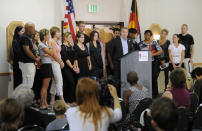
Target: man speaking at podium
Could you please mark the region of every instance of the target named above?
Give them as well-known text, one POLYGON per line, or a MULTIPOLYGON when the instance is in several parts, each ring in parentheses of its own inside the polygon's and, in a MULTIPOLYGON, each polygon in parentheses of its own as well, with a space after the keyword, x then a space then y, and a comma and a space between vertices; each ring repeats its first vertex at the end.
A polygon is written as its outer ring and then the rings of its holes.
MULTIPOLYGON (((120 61, 121 57, 127 54, 131 51, 132 51, 132 41, 131 41, 127 38, 128 36, 128 28, 124 27, 122 28, 121 29, 121 36, 113 40, 111 44, 113 44, 110 47, 110 52, 112 53, 110 53, 112 60, 112 65, 111 65, 113 72, 113 78, 116 80, 120 81, 120 61)), ((121 92, 120 85, 117 87, 115 88, 117 88, 117 92, 119 97, 121 96, 121 92)))

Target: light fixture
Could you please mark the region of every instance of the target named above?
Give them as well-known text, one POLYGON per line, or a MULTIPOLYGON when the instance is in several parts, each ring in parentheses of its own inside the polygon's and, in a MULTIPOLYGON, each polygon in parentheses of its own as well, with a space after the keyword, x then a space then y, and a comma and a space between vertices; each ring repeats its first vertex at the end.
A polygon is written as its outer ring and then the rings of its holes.
POLYGON ((153 37, 154 40, 159 40, 160 39, 160 35, 158 34, 154 34, 153 37))
POLYGON ((159 40, 160 38, 160 33, 162 29, 161 28, 159 24, 155 24, 153 23, 149 28, 149 30, 151 30, 153 34, 153 39, 155 40, 159 40))

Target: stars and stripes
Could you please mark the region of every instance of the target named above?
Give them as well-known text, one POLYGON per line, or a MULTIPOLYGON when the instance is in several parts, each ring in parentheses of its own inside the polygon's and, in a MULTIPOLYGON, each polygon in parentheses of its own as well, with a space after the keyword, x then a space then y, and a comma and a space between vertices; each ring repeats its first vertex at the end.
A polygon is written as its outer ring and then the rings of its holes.
POLYGON ((72 0, 65 0, 65 11, 64 26, 64 32, 68 32, 67 31, 72 33, 73 40, 75 41, 76 39, 76 31, 77 33, 76 24, 75 17, 75 13, 72 0))

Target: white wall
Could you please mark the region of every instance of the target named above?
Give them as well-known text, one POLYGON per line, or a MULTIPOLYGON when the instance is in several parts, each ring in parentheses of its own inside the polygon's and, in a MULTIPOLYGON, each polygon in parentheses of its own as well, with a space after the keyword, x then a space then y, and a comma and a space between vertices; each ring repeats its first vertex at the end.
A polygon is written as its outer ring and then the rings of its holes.
POLYGON ((8 72, 8 65, 6 59, 6 26, 12 21, 21 21, 26 22, 31 21, 35 23, 36 25, 36 29, 44 28, 44 27, 48 28, 56 23, 54 22, 55 18, 55 0, 1 0, 0 3, 0 50, 0 72, 8 72))
MULTIPOLYGON (((12 21, 22 21, 25 23, 29 21, 31 21, 35 23, 36 27, 36 29, 47 28, 55 24, 55 0, 1 0, 0 3, 0 72, 8 72, 9 70, 9 66, 6 59, 6 48, 6 28, 8 24, 12 21)), ((1 76, 0 79, 0 98, 7 97, 8 95, 8 85, 10 78, 7 76, 1 76)))
MULTIPOLYGON (((202 18, 201 16, 202 10, 201 6, 202 4, 202 0, 137 0, 138 4, 139 14, 139 18, 140 26, 142 34, 143 34, 144 30, 148 29, 152 23, 156 23, 160 25, 162 29, 163 28, 167 28, 169 30, 169 34, 168 39, 172 40, 172 34, 176 33, 180 33, 181 28, 180 30, 182 24, 188 24, 189 28, 189 33, 193 35, 195 41, 195 45, 194 62, 197 63, 201 63, 202 61, 202 56, 200 52, 201 52, 202 46, 200 38, 202 38, 202 29, 200 26, 202 22, 202 18)), ((123 14, 121 20, 123 20, 128 26, 128 21, 131 3, 132 0, 123 0, 124 9, 123 14)))

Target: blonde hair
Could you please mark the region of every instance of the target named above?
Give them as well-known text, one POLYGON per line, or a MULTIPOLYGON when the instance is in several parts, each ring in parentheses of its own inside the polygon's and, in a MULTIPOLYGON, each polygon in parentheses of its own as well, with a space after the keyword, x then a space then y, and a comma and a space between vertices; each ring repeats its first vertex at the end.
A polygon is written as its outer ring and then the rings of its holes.
POLYGON ((49 35, 49 30, 44 28, 45 29, 41 29, 39 32, 41 42, 42 41, 44 40, 44 35, 45 37, 48 33, 49 35))
POLYGON ((71 32, 67 32, 63 34, 63 42, 65 39, 66 38, 70 35, 72 35, 72 33, 71 32))
POLYGON ((52 38, 55 36, 56 32, 60 31, 60 28, 59 28, 55 26, 53 26, 52 28, 51 26, 50 33, 52 38))
POLYGON ((168 32, 169 33, 167 29, 162 29, 161 31, 161 35, 164 31, 168 36, 168 32))
POLYGON ((53 110, 56 114, 57 115, 61 115, 65 113, 68 108, 68 107, 64 101, 62 100, 56 100, 53 106, 53 110))

